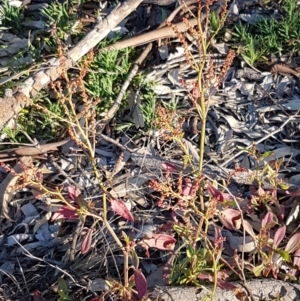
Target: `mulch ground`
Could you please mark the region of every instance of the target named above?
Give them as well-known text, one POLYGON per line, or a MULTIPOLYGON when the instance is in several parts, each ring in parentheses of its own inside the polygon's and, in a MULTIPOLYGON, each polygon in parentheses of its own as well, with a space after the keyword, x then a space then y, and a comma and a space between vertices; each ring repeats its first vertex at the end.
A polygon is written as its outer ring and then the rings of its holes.
MULTIPOLYGON (((123 279, 123 253, 101 221, 96 224, 91 216, 83 221, 78 217, 66 212, 60 199, 46 194, 41 196, 37 187, 33 185, 21 186, 21 174, 24 170, 42 176, 44 185, 52 192, 57 186, 72 204, 75 187, 84 200, 93 202, 95 213, 102 214, 102 194, 85 152, 70 139, 63 144, 49 149, 46 154, 28 153, 28 146, 24 146, 25 153, 18 152, 14 158, 7 149, 0 153, 0 161, 11 166, 13 170, 9 172, 7 166, 1 165, 0 199, 1 203, 0 295, 3 300, 89 300, 107 290, 104 279, 110 277, 121 283, 123 279), (82 248, 93 225, 91 244, 85 253, 82 248), (65 284, 66 299, 58 293, 65 284)), ((246 63, 241 55, 237 55, 222 84, 214 90, 210 97, 205 144, 205 164, 234 169, 238 166, 245 170, 257 168, 252 156, 240 151, 240 147, 250 149, 254 142, 259 153, 273 152, 271 156, 260 162, 259 169, 267 162, 283 161, 278 177, 299 188, 299 95, 298 58, 296 53, 283 53, 268 65, 252 66, 246 63)), ((178 143, 168 140, 158 131, 144 131, 139 108, 128 105, 110 121, 95 143, 96 163, 101 175, 101 181, 108 186, 110 196, 123 202, 134 219, 129 221, 120 216, 117 211, 110 206, 107 217, 118 238, 126 232, 137 244, 136 251, 140 261, 140 268, 147 279, 148 287, 165 284, 166 272, 161 270, 170 261, 170 250, 158 250, 151 241, 148 255, 142 242, 157 233, 172 235, 179 245, 180 239, 170 228, 174 222, 185 224, 188 212, 191 224, 197 224, 199 218, 191 213, 191 208, 178 205, 178 199, 165 198, 148 183, 151 179, 164 184, 167 178, 174 192, 179 186, 178 179, 183 180, 181 190, 198 179, 188 169, 166 171, 166 165, 159 165, 157 160, 183 162, 183 152, 178 143), (146 162, 138 163, 131 158, 131 151, 152 158, 153 167, 146 162), (134 125, 129 130, 115 131, 116 125, 125 124, 129 119, 134 125)), ((157 97, 157 105, 163 101, 170 105, 177 100, 176 118, 183 118, 184 142, 196 166, 198 160, 199 132, 201 121, 189 99, 189 92, 194 93, 197 74, 185 61, 182 47, 177 39, 168 39, 155 43, 140 71, 147 71, 147 81, 155 80, 154 91, 157 97)), ((285 249, 290 238, 298 234, 299 209, 297 190, 287 193, 277 187, 274 192, 250 185, 231 183, 227 192, 222 195, 228 203, 235 197, 247 221, 257 235, 260 231, 267 212, 271 212, 276 221, 270 233, 272 239, 279 226, 285 226, 286 230, 280 248, 285 249), (257 206, 248 211, 247 206, 255 202, 257 206)), ((26 63, 29 77, 42 58, 52 55, 50 47, 44 47, 39 58, 33 58, 30 52, 25 53, 11 64, 11 60, 28 45, 28 33, 31 29, 30 42, 34 45, 47 36, 47 27, 39 13, 40 9, 51 3, 31 2, 26 5, 24 22, 20 24, 21 31, 16 28, 2 29, 0 41, 4 48, 0 49, 1 63, 1 85, 4 89, 16 87, 16 80, 24 81, 24 74, 20 69, 26 63)), ((261 262, 255 256, 256 246, 250 234, 244 232, 235 222, 240 218, 227 210, 237 210, 235 204, 227 207, 218 207, 225 215, 223 221, 217 211, 215 219, 208 230, 209 240, 213 242, 217 227, 225 238, 223 256, 232 265, 230 258, 244 254, 246 275, 251 277, 251 270, 261 262)), ((120 28, 139 33, 154 30, 174 9, 174 4, 166 7, 148 4, 142 5, 123 22, 120 28)), ((231 1, 229 5, 230 16, 226 25, 230 30, 240 20, 251 22, 251 14, 258 13, 263 17, 283 14, 276 4, 261 5, 254 1, 231 1)), ((101 10, 109 15, 112 6, 92 1, 69 8, 81 21, 86 32, 92 30, 97 21, 96 11, 101 10)), ((220 41, 211 46, 211 55, 214 59, 216 72, 220 71, 231 45, 220 37, 220 41)), ((277 278, 286 280, 286 274, 298 279, 297 264, 285 263, 278 269, 277 278)), ((195 60, 199 62, 199 54, 195 41, 189 40, 190 48, 195 60)), ((71 35, 64 39, 71 49, 79 40, 71 35)), ((180 260, 184 260, 186 249, 182 248, 180 260)), ((2 140, 6 141, 6 135, 2 130, 2 140)), ((144 91, 142 86, 139 92, 142 96, 144 91)), ((10 122, 10 127, 14 128, 15 122, 10 122)), ((294 252, 299 248, 294 245, 294 252)))

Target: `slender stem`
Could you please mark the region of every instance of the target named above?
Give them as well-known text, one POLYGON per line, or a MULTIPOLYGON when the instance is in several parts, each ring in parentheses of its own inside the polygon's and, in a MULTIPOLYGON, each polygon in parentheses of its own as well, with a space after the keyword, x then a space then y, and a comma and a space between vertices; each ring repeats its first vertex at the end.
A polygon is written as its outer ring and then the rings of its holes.
POLYGON ((128 273, 128 252, 124 251, 123 254, 124 252, 124 286, 125 288, 128 287, 129 282, 128 273))
POLYGON ((123 245, 120 240, 117 236, 116 234, 109 224, 107 220, 107 215, 106 217, 107 211, 107 204, 106 195, 104 192, 103 197, 103 221, 105 225, 110 233, 125 255, 125 251, 123 245))
POLYGON ((200 143, 199 147, 200 149, 199 168, 199 175, 201 175, 203 167, 204 155, 205 140, 206 124, 206 112, 204 94, 203 96, 201 95, 200 103, 201 107, 202 115, 201 126, 200 143))
POLYGON ((202 227, 203 226, 204 216, 203 218, 201 215, 200 220, 197 227, 196 233, 194 237, 193 244, 195 245, 197 240, 200 236, 202 227))
POLYGON ((215 298, 216 288, 217 290, 218 277, 217 264, 214 254, 210 254, 212 255, 213 267, 213 274, 214 278, 212 291, 211 296, 211 300, 213 301, 215 300, 214 296, 215 298))
MULTIPOLYGON (((203 27, 201 20, 202 9, 198 9, 198 26, 200 39, 199 40, 199 51, 201 51, 202 58, 201 62, 198 67, 198 86, 200 97, 200 103, 196 104, 198 112, 201 118, 202 126, 201 124, 200 142, 199 149, 200 147, 199 160, 199 166, 198 175, 200 176, 202 172, 203 167, 204 155, 205 137, 206 127, 206 113, 207 115, 205 104, 205 88, 203 82, 203 71, 206 63, 207 55, 207 41, 205 35, 208 32, 203 32, 203 27)), ((204 207, 203 190, 200 186, 199 192, 200 204, 200 210, 204 213, 204 207)), ((206 27, 208 20, 208 16, 206 16, 206 27)), ((198 226, 197 233, 199 229, 200 230, 198 226)))

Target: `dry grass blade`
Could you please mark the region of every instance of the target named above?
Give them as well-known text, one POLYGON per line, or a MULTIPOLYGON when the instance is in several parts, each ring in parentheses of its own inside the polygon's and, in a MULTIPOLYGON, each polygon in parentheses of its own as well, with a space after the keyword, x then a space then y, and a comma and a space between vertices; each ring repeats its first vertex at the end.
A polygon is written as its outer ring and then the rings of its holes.
POLYGON ((22 175, 24 168, 30 168, 30 167, 32 163, 32 158, 30 157, 22 157, 13 169, 13 172, 9 172, 5 179, 1 182, 0 187, 1 194, 0 197, 0 206, 1 218, 2 222, 4 217, 5 218, 9 220, 11 219, 9 215, 9 204, 12 199, 14 194, 15 194, 15 188, 19 179, 22 175))

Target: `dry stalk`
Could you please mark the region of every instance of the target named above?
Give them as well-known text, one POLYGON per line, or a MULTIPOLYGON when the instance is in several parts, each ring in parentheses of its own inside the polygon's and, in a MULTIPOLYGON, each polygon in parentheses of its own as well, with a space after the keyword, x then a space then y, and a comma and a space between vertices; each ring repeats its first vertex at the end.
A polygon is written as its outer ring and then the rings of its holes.
MULTIPOLYGON (((173 29, 183 46, 184 50, 185 58, 191 69, 197 71, 198 75, 197 81, 194 85, 193 93, 189 93, 191 102, 195 106, 201 121, 201 129, 199 147, 199 158, 198 175, 197 180, 201 179, 202 172, 204 161, 204 150, 206 127, 207 113, 209 109, 210 97, 224 79, 233 61, 235 54, 232 50, 229 50, 223 66, 219 74, 215 74, 214 61, 209 55, 209 48, 214 41, 215 37, 224 25, 227 11, 227 0, 223 3, 219 13, 219 23, 213 34, 211 29, 210 18, 212 11, 213 0, 207 1, 198 1, 197 30, 187 18, 183 20, 188 29, 188 31, 198 43, 198 50, 200 59, 198 63, 194 58, 189 48, 185 37, 177 27, 169 22, 167 24, 173 29), (204 75, 204 70, 208 70, 208 76, 204 75)), ((207 246, 213 262, 214 280, 214 285, 211 295, 212 301, 216 292, 217 282, 217 263, 220 258, 220 252, 208 240, 206 236, 211 217, 215 209, 215 205, 212 203, 210 204, 211 210, 205 211, 203 195, 203 185, 197 184, 200 203, 200 213, 194 203, 196 198, 191 198, 191 206, 200 217, 194 237, 193 242, 194 246, 201 236, 207 246), (204 222, 204 233, 202 231, 204 222)), ((181 145, 183 152, 187 153, 182 141, 182 132, 179 128, 181 124, 177 122, 177 127, 167 128, 171 138, 181 145)), ((164 111, 164 114, 160 114, 161 108, 158 109, 159 122, 166 128, 168 123, 173 124, 168 120, 168 116, 164 111)), ((165 187, 159 187, 162 192, 162 199, 160 203, 162 206, 162 201, 170 192, 166 185, 161 185, 165 187)), ((193 15, 191 10, 189 14, 193 15)))
MULTIPOLYGON (((64 117, 59 117, 52 113, 47 109, 37 104, 31 104, 46 113, 52 115, 57 119, 61 120, 68 128, 68 132, 70 137, 85 153, 91 165, 99 186, 102 192, 103 215, 101 216, 90 208, 87 204, 82 204, 79 209, 71 205, 65 198, 59 190, 55 191, 49 191, 42 183, 42 181, 28 179, 28 184, 36 184, 42 192, 44 194, 54 195, 58 198, 71 209, 78 212, 78 215, 82 217, 82 222, 87 215, 95 219, 92 229, 97 222, 101 221, 105 226, 123 253, 124 257, 124 290, 128 289, 129 282, 128 273, 128 251, 110 225, 107 219, 107 198, 111 197, 102 181, 101 176, 95 162, 95 150, 94 152, 96 137, 96 114, 95 109, 101 99, 90 99, 86 91, 84 83, 84 78, 93 59, 93 51, 90 51, 82 63, 77 77, 71 80, 64 65, 65 58, 61 46, 58 49, 58 56, 62 70, 62 74, 60 80, 50 84, 50 86, 54 91, 61 106, 64 111, 64 117), (80 100, 83 105, 82 111, 78 113, 73 97, 74 93, 78 93, 79 89, 80 100), (67 89, 67 93, 63 92, 67 89)), ((75 250, 72 250, 72 259, 74 259, 75 250)), ((77 244, 74 241, 72 248, 77 244)), ((78 235, 73 239, 77 240, 78 235)), ((80 227, 80 222, 78 226, 80 227)))

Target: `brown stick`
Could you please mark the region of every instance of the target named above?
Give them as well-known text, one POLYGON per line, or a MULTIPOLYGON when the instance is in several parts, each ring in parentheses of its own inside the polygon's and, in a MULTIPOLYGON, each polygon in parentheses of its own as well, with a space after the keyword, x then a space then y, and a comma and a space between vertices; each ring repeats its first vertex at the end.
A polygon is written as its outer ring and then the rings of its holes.
MULTIPOLYGON (((150 32, 121 41, 108 46, 100 50, 102 52, 113 50, 119 50, 130 47, 143 45, 160 39, 165 38, 177 37, 177 35, 172 28, 168 27, 164 27, 166 22, 163 22, 159 27, 159 28, 150 32)), ((198 2, 197 0, 190 0, 185 2, 173 11, 167 19, 168 22, 172 22, 174 18, 182 9, 198 2)), ((188 31, 186 25, 182 22, 175 24, 179 31, 182 32, 188 31)), ((197 25, 197 19, 195 18, 188 21, 193 26, 197 25)))
POLYGON ((46 153, 50 151, 57 151, 59 146, 63 145, 69 141, 69 139, 66 139, 61 141, 42 145, 34 146, 14 148, 6 150, 0 152, 0 162, 2 158, 6 160, 4 161, 9 161, 6 159, 10 159, 12 160, 17 157, 28 156, 41 155, 46 153))
POLYGON ((297 76, 299 76, 300 74, 300 72, 298 72, 287 66, 280 64, 276 64, 272 67, 271 72, 275 73, 284 74, 291 74, 297 76))
MULTIPOLYGON (((100 51, 103 52, 113 50, 118 50, 130 47, 143 45, 156 40, 164 38, 168 38, 177 37, 177 35, 173 30, 171 27, 162 27, 164 28, 157 29, 153 31, 125 40, 115 43, 114 44, 103 49, 100 51)), ((180 32, 183 32, 188 31, 186 25, 182 22, 175 24, 180 32)), ((188 22, 194 27, 197 23, 197 19, 192 19, 188 22)))

